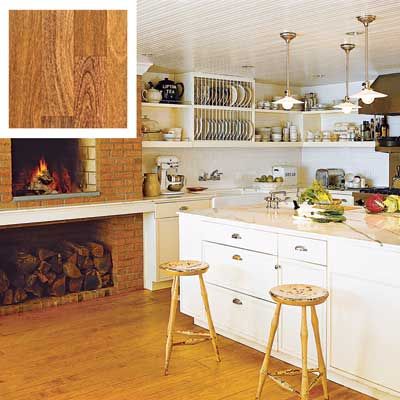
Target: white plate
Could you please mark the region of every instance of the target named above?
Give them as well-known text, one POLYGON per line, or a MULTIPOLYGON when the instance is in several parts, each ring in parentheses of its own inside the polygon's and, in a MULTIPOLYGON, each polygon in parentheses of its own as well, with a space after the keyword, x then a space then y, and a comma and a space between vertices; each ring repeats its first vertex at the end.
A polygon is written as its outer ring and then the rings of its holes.
POLYGON ((235 87, 236 86, 231 85, 229 87, 228 85, 229 91, 229 103, 228 103, 231 108, 236 102, 237 100, 237 91, 235 87))
POLYGON ((236 106, 241 107, 243 104, 246 98, 246 92, 244 88, 239 84, 235 87, 237 87, 238 94, 238 98, 236 106))
POLYGON ((247 87, 245 87, 247 97, 246 95, 246 101, 243 105, 243 106, 248 107, 251 105, 252 101, 252 92, 251 88, 247 87))

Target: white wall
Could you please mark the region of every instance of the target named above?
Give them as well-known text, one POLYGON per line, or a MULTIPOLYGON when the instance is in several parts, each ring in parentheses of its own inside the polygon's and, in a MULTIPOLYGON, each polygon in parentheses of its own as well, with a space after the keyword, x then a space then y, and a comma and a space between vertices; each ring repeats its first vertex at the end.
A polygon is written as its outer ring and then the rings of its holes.
POLYGON ((328 149, 318 149, 304 148, 302 151, 302 159, 301 180, 306 184, 311 183, 315 176, 316 169, 321 168, 340 168, 344 169, 345 173, 352 173, 356 175, 366 176, 368 185, 381 186, 388 186, 388 180, 389 166, 388 155, 384 153, 375 152, 374 149, 358 149, 344 148, 336 149, 332 148, 328 149))
POLYGON ((186 176, 188 186, 205 186, 209 188, 245 187, 251 185, 255 177, 265 174, 267 175, 271 174, 273 165, 282 164, 300 167, 301 159, 301 153, 300 149, 212 149, 208 148, 190 149, 149 149, 143 148, 143 172, 151 172, 155 165, 155 160, 158 155, 175 155, 183 162, 179 172, 186 176), (210 173, 216 169, 223 173, 220 181, 215 181, 199 182, 197 177, 205 172, 210 173))

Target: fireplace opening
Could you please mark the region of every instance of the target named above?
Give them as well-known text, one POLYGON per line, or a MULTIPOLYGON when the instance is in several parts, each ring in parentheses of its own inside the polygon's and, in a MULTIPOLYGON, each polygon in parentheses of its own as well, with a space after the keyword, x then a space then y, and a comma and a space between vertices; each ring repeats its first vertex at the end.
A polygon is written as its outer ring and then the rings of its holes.
POLYGON ((12 139, 12 192, 14 197, 72 195, 96 192, 96 149, 95 139, 12 139))

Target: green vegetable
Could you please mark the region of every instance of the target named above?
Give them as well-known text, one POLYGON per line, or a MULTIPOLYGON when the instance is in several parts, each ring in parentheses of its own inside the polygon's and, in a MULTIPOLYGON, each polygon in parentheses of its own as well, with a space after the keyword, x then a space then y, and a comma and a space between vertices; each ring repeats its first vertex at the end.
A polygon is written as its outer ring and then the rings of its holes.
POLYGON ((385 204, 386 209, 385 211, 389 213, 393 213, 399 211, 399 204, 400 196, 390 195, 383 201, 384 206, 385 204))
POLYGON ((332 198, 329 192, 326 191, 318 181, 314 180, 311 186, 311 187, 308 188, 302 193, 300 197, 300 201, 301 203, 305 202, 309 204, 323 203, 327 203, 328 204, 332 202, 332 198))

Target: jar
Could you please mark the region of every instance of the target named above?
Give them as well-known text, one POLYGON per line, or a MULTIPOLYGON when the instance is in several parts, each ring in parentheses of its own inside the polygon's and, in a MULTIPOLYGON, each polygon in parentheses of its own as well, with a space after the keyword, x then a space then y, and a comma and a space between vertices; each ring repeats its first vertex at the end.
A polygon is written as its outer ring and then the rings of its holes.
POLYGON ((160 195, 161 193, 160 183, 159 182, 157 173, 145 173, 144 176, 143 189, 143 193, 145 197, 155 197, 160 195))

